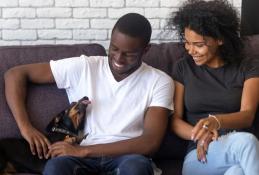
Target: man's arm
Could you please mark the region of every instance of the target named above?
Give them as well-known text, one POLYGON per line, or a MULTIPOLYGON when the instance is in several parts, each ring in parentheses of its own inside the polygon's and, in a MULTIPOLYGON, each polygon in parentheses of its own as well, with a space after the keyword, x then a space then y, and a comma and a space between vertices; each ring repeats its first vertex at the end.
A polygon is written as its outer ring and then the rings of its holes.
POLYGON ((78 147, 72 146, 64 142, 58 142, 52 145, 50 149, 49 155, 53 157, 67 155, 72 155, 82 157, 86 157, 103 156, 101 155, 110 156, 114 156, 126 154, 131 154, 135 153, 136 154, 149 155, 155 152, 159 148, 165 133, 167 125, 168 120, 169 110, 165 108, 159 107, 150 107, 147 111, 145 116, 144 123, 144 130, 142 135, 138 137, 130 139, 112 143, 87 146, 82 146, 78 147))
POLYGON ((16 121, 22 135, 25 139, 29 142, 32 153, 35 154, 37 153, 40 158, 43 158, 42 154, 47 154, 49 143, 45 136, 38 131, 32 126, 30 121, 28 115, 25 104, 27 87, 27 82, 40 83, 53 83, 54 79, 51 71, 49 63, 42 63, 40 64, 35 64, 23 65, 12 68, 7 71, 4 76, 5 82, 5 93, 7 102, 16 121))

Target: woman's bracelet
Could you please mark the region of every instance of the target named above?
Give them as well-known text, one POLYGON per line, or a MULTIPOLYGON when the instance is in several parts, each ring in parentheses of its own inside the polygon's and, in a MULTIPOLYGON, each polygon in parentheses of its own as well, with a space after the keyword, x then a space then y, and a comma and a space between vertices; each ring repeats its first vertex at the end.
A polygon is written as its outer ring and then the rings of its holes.
POLYGON ((221 127, 221 124, 218 118, 214 115, 209 114, 208 118, 209 117, 211 117, 215 119, 218 125, 217 129, 218 131, 221 127))

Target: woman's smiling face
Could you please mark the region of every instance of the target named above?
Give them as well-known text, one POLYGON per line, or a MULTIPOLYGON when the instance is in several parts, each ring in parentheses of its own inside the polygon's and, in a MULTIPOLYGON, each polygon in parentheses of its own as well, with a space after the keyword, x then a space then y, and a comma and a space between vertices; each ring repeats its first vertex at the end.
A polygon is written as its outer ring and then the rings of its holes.
POLYGON ((222 45, 222 41, 220 40, 215 39, 211 37, 203 36, 198 34, 194 31, 189 28, 185 28, 184 34, 185 38, 185 48, 187 51, 192 57, 196 65, 200 66, 202 65, 206 65, 214 68, 222 66, 224 64, 223 60, 219 57, 218 50, 220 45, 222 45))

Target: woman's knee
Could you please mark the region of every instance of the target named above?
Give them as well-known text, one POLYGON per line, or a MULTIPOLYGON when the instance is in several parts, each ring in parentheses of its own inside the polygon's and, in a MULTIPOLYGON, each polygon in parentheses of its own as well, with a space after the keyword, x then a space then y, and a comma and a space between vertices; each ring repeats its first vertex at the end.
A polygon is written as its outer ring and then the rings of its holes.
POLYGON ((243 170, 240 166, 241 165, 235 165, 233 166, 228 169, 227 170, 224 174, 225 175, 245 175, 245 174, 243 170))
POLYGON ((259 142, 257 138, 252 134, 247 132, 237 132, 230 136, 229 142, 231 143, 230 146, 230 148, 231 152, 236 153, 240 153, 245 151, 246 152, 258 152, 259 150, 259 142))
POLYGON ((238 145, 250 146, 254 146, 254 145, 258 144, 258 140, 253 134, 246 132, 240 132, 238 133, 237 133, 236 137, 235 142, 238 142, 238 145))

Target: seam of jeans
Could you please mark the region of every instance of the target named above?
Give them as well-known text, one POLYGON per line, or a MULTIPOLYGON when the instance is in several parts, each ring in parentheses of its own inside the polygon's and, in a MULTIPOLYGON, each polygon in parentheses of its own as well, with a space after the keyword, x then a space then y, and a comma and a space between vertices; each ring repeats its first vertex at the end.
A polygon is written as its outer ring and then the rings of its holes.
POLYGON ((77 174, 77 170, 82 167, 78 166, 75 166, 73 170, 73 175, 76 175, 77 174))

